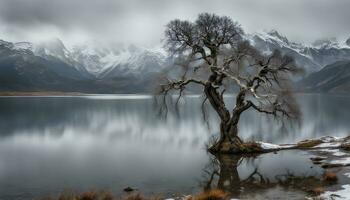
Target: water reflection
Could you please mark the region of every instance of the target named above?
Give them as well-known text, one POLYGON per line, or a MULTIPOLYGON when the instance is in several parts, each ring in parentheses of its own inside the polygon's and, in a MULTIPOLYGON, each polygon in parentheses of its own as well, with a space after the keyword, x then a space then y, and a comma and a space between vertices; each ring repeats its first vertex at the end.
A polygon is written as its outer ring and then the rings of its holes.
MULTIPOLYGON (((320 180, 321 175, 323 172, 322 168, 313 165, 308 158, 305 152, 294 150, 279 152, 278 154, 272 153, 257 156, 251 155, 240 156, 222 155, 213 156, 210 161, 203 170, 203 177, 200 184, 204 191, 214 189, 220 189, 230 194, 231 197, 249 199, 255 198, 259 199, 262 192, 280 187, 285 187, 285 190, 293 188, 298 189, 302 198, 305 196, 306 189, 310 189, 321 186, 322 182, 320 180), (284 163, 289 163, 286 165, 282 164, 284 163)), ((283 189, 280 194, 269 194, 272 195, 283 196, 285 199, 290 197, 283 195, 283 189)), ((294 195, 298 194, 297 192, 292 194, 294 195)))
MULTIPOLYGON (((123 96, 93 96, 85 98, 76 98, 72 97, 60 98, 55 97, 47 98, 0 98, 0 136, 4 137, 19 134, 47 134, 59 136, 64 135, 66 131, 71 130, 78 134, 106 134, 115 137, 145 137, 152 140, 167 139, 171 141, 177 140, 178 144, 191 140, 189 144, 195 143, 200 144, 207 139, 209 135, 217 131, 217 116, 209 109, 210 130, 208 130, 202 119, 199 98, 187 98, 181 106, 181 117, 170 115, 166 121, 157 118, 157 113, 153 105, 153 100, 148 96, 127 97, 123 96)), ((299 100, 303 116, 302 125, 283 129, 282 125, 261 114, 257 114, 253 111, 249 111, 243 114, 242 119, 239 125, 240 133, 245 140, 262 140, 267 142, 282 143, 294 142, 306 138, 327 135, 343 136, 350 133, 350 125, 347 121, 350 117, 350 104, 349 97, 322 95, 299 95, 299 100)), ((226 102, 231 108, 233 101, 231 97, 227 97, 226 102)))
MULTIPOLYGON (((166 119, 159 119, 153 105, 153 99, 146 96, 127 97, 121 96, 93 96, 89 97, 59 97, 0 98, 0 199, 29 199, 47 194, 57 193, 66 188, 71 188, 81 190, 93 188, 109 189, 119 194, 125 186, 138 187, 142 192, 146 193, 185 194, 192 193, 202 189, 197 182, 202 176, 202 170, 209 158, 204 149, 204 145, 211 134, 217 130, 217 117, 209 110, 210 130, 203 122, 200 109, 200 99, 193 97, 187 98, 181 106, 180 117, 171 115, 166 119)), ((289 127, 285 130, 281 129, 281 125, 253 112, 244 113, 239 126, 242 137, 247 140, 255 139, 276 143, 287 143, 306 138, 330 134, 340 136, 346 135, 350 132, 349 113, 350 104, 349 97, 317 95, 304 95, 299 97, 301 108, 303 112, 303 124, 299 127, 289 127)), ((228 181, 245 180, 258 167, 253 179, 259 178, 258 173, 262 174, 264 182, 277 183, 276 175, 287 174, 286 168, 294 174, 318 176, 318 168, 311 168, 305 155, 299 154, 294 155, 280 153, 263 155, 255 158, 237 158, 240 164, 231 158, 227 164, 224 158, 220 158, 222 179, 220 185, 225 186, 226 178, 231 177, 228 181), (238 174, 233 169, 237 170, 238 174)), ((227 104, 231 106, 232 98, 226 97, 227 104)), ((237 184, 248 190, 243 184, 237 184)))

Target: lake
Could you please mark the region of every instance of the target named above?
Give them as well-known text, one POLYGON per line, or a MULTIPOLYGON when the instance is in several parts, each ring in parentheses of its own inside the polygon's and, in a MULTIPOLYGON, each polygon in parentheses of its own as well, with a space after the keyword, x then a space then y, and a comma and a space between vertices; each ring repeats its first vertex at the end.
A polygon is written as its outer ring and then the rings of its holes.
MULTIPOLYGON (((90 95, 92 96, 62 97, 0 97, 0 199, 31 199, 59 193, 66 189, 81 191, 89 189, 106 189, 122 195, 124 187, 130 186, 146 194, 156 193, 169 197, 179 194, 189 194, 200 191, 207 187, 220 187, 229 190, 234 196, 247 195, 249 189, 254 190, 253 183, 258 181, 268 183, 269 188, 277 189, 275 183, 288 180, 291 175, 303 177, 320 177, 323 171, 318 166, 314 166, 307 156, 307 152, 299 151, 284 151, 277 154, 271 153, 249 158, 234 156, 216 158, 205 151, 205 145, 212 133, 218 133, 217 116, 209 108, 209 126, 203 121, 200 97, 189 96, 180 101, 180 115, 170 114, 166 119, 160 118, 151 96, 133 95, 90 95), (220 171, 215 179, 211 180, 211 172, 220 171)), ((326 135, 345 136, 350 133, 350 97, 333 95, 307 94, 298 94, 298 99, 303 115, 301 124, 283 125, 273 119, 251 111, 244 113, 239 125, 240 136, 246 140, 260 140, 273 143, 290 143, 305 139, 326 135)), ((227 104, 232 106, 232 97, 226 97, 227 104)), ((284 187, 278 186, 279 190, 283 191, 284 187)))

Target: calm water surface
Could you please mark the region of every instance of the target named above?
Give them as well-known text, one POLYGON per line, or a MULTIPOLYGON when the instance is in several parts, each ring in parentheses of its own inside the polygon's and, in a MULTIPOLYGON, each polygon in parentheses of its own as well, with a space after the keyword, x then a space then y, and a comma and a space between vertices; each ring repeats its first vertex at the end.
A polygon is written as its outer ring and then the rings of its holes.
MULTIPOLYGON (((194 193, 208 187, 220 187, 228 190, 238 196, 254 188, 252 184, 260 181, 271 184, 286 180, 291 176, 313 176, 318 177, 322 174, 322 170, 310 162, 306 152, 296 151, 287 151, 246 158, 232 156, 216 158, 206 153, 205 145, 211 133, 217 133, 217 117, 209 110, 210 128, 203 122, 200 110, 200 99, 196 97, 189 97, 182 101, 180 117, 169 115, 167 119, 158 119, 152 98, 148 96, 130 96, 117 95, 113 96, 63 97, 4 97, 0 99, 0 199, 30 199, 58 193, 65 189, 81 190, 92 189, 108 189, 118 194, 122 194, 122 189, 128 186, 136 188, 143 193, 161 193, 168 197, 174 194, 194 193), (215 174, 211 180, 211 173, 215 174)), ((276 143, 291 143, 302 139, 326 135, 344 136, 350 134, 350 98, 343 96, 317 95, 299 95, 298 97, 303 114, 302 125, 285 127, 271 119, 253 112, 244 113, 239 127, 241 136, 246 140, 260 140, 276 143)), ((229 106, 232 98, 228 97, 227 102, 229 106)))

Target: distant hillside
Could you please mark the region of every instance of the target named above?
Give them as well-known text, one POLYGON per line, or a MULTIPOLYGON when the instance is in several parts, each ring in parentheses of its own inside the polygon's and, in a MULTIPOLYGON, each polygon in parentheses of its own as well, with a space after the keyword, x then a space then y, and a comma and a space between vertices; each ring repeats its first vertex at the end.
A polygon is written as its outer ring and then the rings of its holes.
MULTIPOLYGON (((167 67, 171 66, 172 60, 161 48, 146 48, 134 46, 113 45, 101 46, 87 45, 75 46, 68 49, 60 39, 54 39, 36 44, 28 42, 20 42, 14 43, 0 40, 0 92, 48 92, 55 92, 106 93, 150 93, 158 82, 154 82, 160 72, 167 67)), ((334 40, 326 40, 318 41, 311 45, 307 45, 290 41, 286 37, 275 31, 246 34, 245 39, 262 52, 268 54, 276 49, 295 58, 297 64, 305 69, 307 75, 322 69, 318 74, 312 75, 299 84, 306 84, 306 90, 327 91, 347 91, 345 84, 334 89, 334 84, 345 81, 343 72, 337 70, 346 70, 340 67, 334 67, 331 73, 326 70, 326 75, 317 75, 324 72, 323 66, 339 61, 350 59, 350 40, 342 42, 334 40), (338 81, 327 83, 321 81, 323 76, 331 76, 338 81)))
POLYGON ((273 30, 269 32, 263 32, 250 35, 247 38, 255 47, 263 52, 269 53, 276 49, 280 50, 282 53, 287 54, 293 57, 298 65, 304 68, 307 74, 321 70, 325 66, 334 62, 346 60, 350 59, 350 39, 347 41, 339 42, 335 39, 321 40, 316 40, 312 45, 308 45, 300 43, 293 42, 289 40, 278 32, 273 30))
MULTIPOLYGON (((137 74, 127 73, 120 73, 125 71, 119 71, 113 67, 113 74, 99 78, 90 73, 81 65, 72 59, 67 58, 66 48, 62 45, 58 46, 62 48, 52 48, 49 50, 42 47, 38 49, 34 49, 30 43, 12 43, 0 40, 0 91, 7 92, 18 91, 16 92, 37 91, 52 91, 71 92, 94 93, 138 93, 152 90, 151 89, 152 78, 155 77, 155 72, 136 70, 139 73, 143 73, 146 77, 141 77, 137 74), (53 54, 53 49, 60 53, 53 54), (59 52, 57 49, 61 49, 59 52)), ((145 64, 153 65, 150 61, 145 64)))
POLYGON ((332 92, 343 93, 350 93, 350 60, 347 61, 339 61, 332 64, 326 66, 319 71, 311 74, 306 78, 298 83, 299 88, 301 88, 305 91, 310 92, 327 92, 334 93, 332 92))

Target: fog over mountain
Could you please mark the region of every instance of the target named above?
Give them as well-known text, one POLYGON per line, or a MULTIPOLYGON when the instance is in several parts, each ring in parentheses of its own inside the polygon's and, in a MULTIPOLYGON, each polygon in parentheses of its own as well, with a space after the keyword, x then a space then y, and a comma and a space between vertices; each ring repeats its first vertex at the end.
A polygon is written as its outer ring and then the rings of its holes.
POLYGON ((13 43, 0 40, 0 91, 55 91, 74 92, 97 93, 135 93, 151 91, 151 82, 157 76, 154 74, 167 65, 167 59, 162 52, 151 49, 147 49, 131 46, 127 48, 105 49, 90 49, 86 47, 76 47, 71 50, 67 49, 61 40, 56 39, 43 43, 36 44, 27 42, 13 43))
POLYGON ((338 41, 334 38, 321 40, 316 40, 310 45, 294 42, 290 40, 285 36, 274 30, 267 32, 262 32, 248 35, 247 38, 250 42, 254 46, 261 51, 267 53, 271 53, 274 49, 278 49, 283 53, 291 56, 295 58, 296 64, 305 69, 307 75, 313 72, 319 71, 324 66, 335 62, 340 61, 346 60, 350 58, 350 47, 347 41, 338 41))
MULTIPOLYGON (((172 65, 171 58, 162 48, 146 48, 133 45, 97 46, 85 44, 67 47, 59 38, 34 43, 28 42, 23 42, 13 43, 5 41, 0 41, 0 91, 53 91, 99 93, 150 93, 155 87, 155 81, 162 70, 172 65)), ((305 69, 306 76, 322 69, 323 66, 350 59, 350 47, 347 41, 340 42, 334 39, 328 40, 317 41, 312 45, 308 45, 291 41, 285 36, 275 30, 267 32, 261 32, 244 35, 245 39, 262 52, 268 54, 276 49, 285 54, 293 56, 297 64, 305 69)), ((309 89, 314 87, 310 84, 318 81, 302 81, 299 83, 305 83, 309 89)), ((336 72, 332 71, 330 75, 336 72)))
POLYGON ((310 92, 343 93, 348 93, 350 90, 350 60, 345 60, 343 61, 339 61, 332 64, 326 66, 319 71, 312 74, 307 77, 299 82, 299 86, 303 91, 310 92))
POLYGON ((335 37, 342 41, 350 37, 350 29, 348 25, 350 1, 346 0, 331 1, 327 0, 295 0, 291 1, 271 0, 221 0, 217 1, 207 0, 196 0, 192 1, 182 0, 175 1, 167 0, 112 0, 73 0, 48 1, 44 0, 0 0, 0 38, 11 42, 40 40, 57 37, 63 40, 66 45, 70 45, 94 40, 100 43, 123 43, 147 46, 159 45, 163 37, 164 26, 171 20, 177 18, 189 20, 195 19, 199 13, 206 12, 215 13, 219 15, 226 15, 239 22, 247 33, 275 29, 284 34, 291 40, 303 43, 311 44, 314 40, 335 37))
POLYGON ((106 0, 62 0, 58 1, 36 0, 0 0, 0 91, 73 91, 93 93, 118 93, 151 92, 152 82, 161 70, 171 65, 171 60, 162 47, 165 25, 171 20, 177 18, 185 20, 194 20, 200 12, 208 12, 228 16, 241 24, 245 32, 245 39, 264 53, 269 53, 276 49, 294 57, 297 64, 303 67, 306 71, 305 78, 311 74, 319 71, 325 66, 341 61, 349 60, 350 54, 350 29, 348 25, 350 1, 346 0, 331 1, 327 0, 299 0, 291 1, 269 0, 264 1, 256 0, 222 0, 218 1, 202 0, 187 1, 183 0, 176 1, 164 0, 131 0, 127 1, 119 0, 112 1, 106 0))

